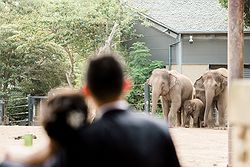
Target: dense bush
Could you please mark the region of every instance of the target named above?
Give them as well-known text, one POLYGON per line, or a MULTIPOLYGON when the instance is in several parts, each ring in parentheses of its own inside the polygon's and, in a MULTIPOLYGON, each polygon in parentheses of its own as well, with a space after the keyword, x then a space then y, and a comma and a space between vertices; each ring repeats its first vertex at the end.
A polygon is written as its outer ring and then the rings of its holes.
POLYGON ((130 49, 128 59, 127 57, 128 69, 128 75, 132 77, 133 83, 133 87, 129 94, 127 98, 129 103, 133 105, 137 110, 144 110, 144 85, 146 81, 150 76, 153 69, 158 68, 163 68, 164 66, 163 62, 161 61, 152 60, 151 57, 150 51, 143 42, 136 42, 138 43, 134 43, 130 49))

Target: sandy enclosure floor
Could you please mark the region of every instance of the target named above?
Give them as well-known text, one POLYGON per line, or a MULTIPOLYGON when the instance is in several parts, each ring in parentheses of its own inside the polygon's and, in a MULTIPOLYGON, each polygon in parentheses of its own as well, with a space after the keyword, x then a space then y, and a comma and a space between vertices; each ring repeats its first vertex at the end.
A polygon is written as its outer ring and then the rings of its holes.
POLYGON ((2 160, 5 155, 5 154, 7 151, 13 153, 18 153, 18 156, 22 151, 24 155, 25 153, 34 151, 43 147, 47 145, 48 141, 48 139, 46 135, 45 136, 45 132, 41 126, 0 126, 0 161, 2 160), (31 147, 25 147, 24 144, 24 140, 22 139, 14 139, 20 137, 26 134, 32 134, 37 137, 35 138, 37 139, 33 139, 33 146, 31 147))
POLYGON ((173 128, 170 129, 172 137, 174 141, 179 158, 183 167, 226 167, 228 160, 228 130, 220 130, 193 128, 188 129, 186 128, 173 128))
MULTIPOLYGON (((227 163, 228 139, 228 135, 227 130, 200 129, 190 128, 191 129, 180 128, 171 128, 170 132, 176 146, 177 153, 181 163, 182 167, 226 167, 227 163)), ((0 159, 4 157, 6 150, 17 151, 22 147, 24 143, 22 139, 16 140, 15 137, 22 136, 25 134, 31 133, 38 138, 33 140, 33 145, 32 149, 38 149, 46 145, 47 137, 44 132, 41 126, 0 126, 0 159)))

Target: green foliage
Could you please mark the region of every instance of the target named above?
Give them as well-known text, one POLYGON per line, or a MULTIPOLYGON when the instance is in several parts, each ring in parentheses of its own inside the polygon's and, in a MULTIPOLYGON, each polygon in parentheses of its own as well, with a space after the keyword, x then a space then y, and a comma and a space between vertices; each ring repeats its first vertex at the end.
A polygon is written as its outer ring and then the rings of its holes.
POLYGON ((18 91, 19 92, 13 92, 12 90, 10 98, 9 97, 8 101, 5 101, 6 106, 7 104, 7 108, 9 115, 9 119, 10 123, 14 125, 19 123, 15 122, 18 121, 24 120, 28 118, 28 110, 27 97, 24 97, 23 94, 18 91))
MULTIPOLYGON (((135 36, 134 24, 138 17, 133 10, 126 7, 118 0, 88 0, 84 1, 80 0, 49 0, 45 1, 33 0, 0 0, 0 39, 1 37, 0 46, 0 98, 4 99, 7 105, 8 112, 12 114, 28 110, 25 107, 15 108, 15 106, 22 106, 25 100, 15 101, 16 98, 24 98, 28 95, 45 95, 50 89, 70 83, 76 88, 80 88, 84 66, 84 61, 100 47, 104 44, 112 29, 115 22, 119 24, 112 41, 112 47, 117 51, 121 51, 125 48, 125 43, 130 40, 135 36)), ((128 73, 133 80, 134 86, 128 97, 128 101, 138 109, 143 109, 144 103, 144 84, 153 69, 164 66, 162 62, 151 60, 149 49, 142 43, 135 43, 132 47, 127 59, 129 69, 128 73)))
MULTIPOLYGON (((0 60, 1 58, 0 67, 0 71, 3 71, 0 74, 0 83, 3 97, 8 98, 11 91, 24 91, 28 85, 22 83, 26 81, 35 84, 34 82, 35 80, 39 81, 47 79, 47 80, 52 79, 49 81, 51 83, 47 89, 45 83, 40 85, 42 90, 39 94, 43 94, 53 87, 59 84, 53 84, 54 81, 50 81, 58 78, 54 77, 48 77, 44 78, 40 77, 48 73, 51 75, 51 72, 55 72, 62 68, 62 63, 60 63, 60 68, 55 68, 57 63, 60 59, 62 62, 63 53, 58 47, 55 43, 49 42, 45 42, 40 39, 33 37, 33 40, 24 33, 17 28, 12 26, 7 27, 1 26, 0 29, 0 38, 2 39, 0 42, 0 60)), ((32 89, 26 93, 33 94, 38 90, 32 89)), ((63 72, 60 77, 60 78, 64 77, 65 79, 63 72)))
MULTIPOLYGON (((245 0, 244 3, 244 23, 246 27, 249 27, 250 25, 250 0, 245 0)), ((228 7, 228 0, 219 0, 219 1, 223 7, 229 8, 228 7)))
POLYGON ((244 18, 245 24, 246 26, 250 26, 250 0, 245 0, 244 9, 244 15, 245 13, 244 18))
POLYGON ((220 0, 218 1, 222 4, 221 5, 227 8, 228 6, 228 0, 220 0))
POLYGON ((135 108, 139 110, 143 110, 144 106, 144 84, 146 81, 150 76, 152 71, 156 68, 163 68, 164 66, 163 62, 161 61, 154 61, 150 59, 151 56, 150 51, 145 45, 145 43, 139 42, 135 43, 134 43, 130 49, 129 55, 127 59, 128 65, 128 75, 132 78, 133 82, 133 88, 128 96, 128 100, 135 108))
MULTIPOLYGON (((2 98, 7 102, 9 106, 19 105, 13 102, 12 97, 25 97, 29 94, 34 95, 44 95, 52 88, 71 83, 74 87, 79 88, 82 75, 84 61, 98 49, 105 41, 110 33, 114 23, 118 23, 119 25, 112 42, 112 47, 116 50, 122 49, 123 42, 130 40, 135 35, 133 26, 135 22, 136 16, 132 10, 123 6, 119 0, 88 0, 84 1, 80 0, 49 0, 45 1, 35 0, 0 0, 0 68, 0 99, 2 98)), ((19 112, 19 109, 7 109, 11 112, 19 112)))

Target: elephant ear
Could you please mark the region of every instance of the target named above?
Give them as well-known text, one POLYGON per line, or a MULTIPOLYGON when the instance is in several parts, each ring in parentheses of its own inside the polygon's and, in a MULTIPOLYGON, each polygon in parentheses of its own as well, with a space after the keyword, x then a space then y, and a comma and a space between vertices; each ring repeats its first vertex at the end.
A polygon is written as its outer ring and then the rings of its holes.
POLYGON ((221 83, 221 87, 226 87, 228 85, 228 81, 227 77, 221 74, 220 76, 219 74, 218 81, 217 82, 221 83))
POLYGON ((176 85, 177 81, 177 77, 174 75, 170 73, 169 74, 169 90, 170 90, 176 85))
POLYGON ((228 81, 227 77, 222 76, 224 77, 223 81, 223 85, 227 86, 228 85, 228 81))
POLYGON ((167 71, 163 71, 165 72, 162 74, 163 83, 162 83, 164 88, 165 94, 169 92, 171 89, 172 88, 173 88, 177 81, 177 77, 167 71))
POLYGON ((227 85, 228 81, 227 83, 228 74, 228 70, 225 68, 221 68, 214 70, 216 71, 215 74, 215 78, 216 82, 218 82, 222 85, 220 86, 226 87, 228 84, 227 85), (220 77, 217 77, 218 76, 220 77))
POLYGON ((194 84, 195 91, 196 90, 205 91, 205 89, 203 83, 203 77, 202 76, 196 80, 194 84))

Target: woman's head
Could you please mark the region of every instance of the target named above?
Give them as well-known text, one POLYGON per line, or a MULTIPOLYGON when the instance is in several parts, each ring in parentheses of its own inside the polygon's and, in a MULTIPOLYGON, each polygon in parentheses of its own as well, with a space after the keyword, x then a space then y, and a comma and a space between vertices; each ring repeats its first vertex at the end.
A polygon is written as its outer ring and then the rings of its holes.
POLYGON ((74 90, 70 88, 62 88, 60 89, 56 89, 49 92, 47 101, 44 102, 42 106, 42 123, 49 137, 60 145, 65 146, 73 144, 72 142, 76 141, 78 136, 78 130, 87 124, 88 110, 87 104, 86 104, 84 96, 78 91, 74 90))

